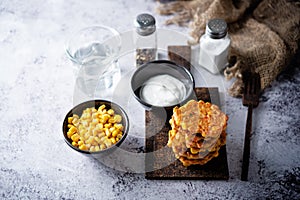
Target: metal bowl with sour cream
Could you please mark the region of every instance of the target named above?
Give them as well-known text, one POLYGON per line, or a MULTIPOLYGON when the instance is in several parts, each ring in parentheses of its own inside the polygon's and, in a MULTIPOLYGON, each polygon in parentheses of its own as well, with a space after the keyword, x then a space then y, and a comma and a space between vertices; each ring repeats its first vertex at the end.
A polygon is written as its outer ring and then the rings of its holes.
POLYGON ((136 100, 140 102, 143 106, 147 108, 158 107, 162 107, 167 108, 172 107, 183 104, 192 98, 194 93, 194 79, 191 73, 185 68, 173 62, 166 60, 158 60, 146 63, 138 68, 137 69, 132 76, 131 81, 131 86, 133 94, 136 100))

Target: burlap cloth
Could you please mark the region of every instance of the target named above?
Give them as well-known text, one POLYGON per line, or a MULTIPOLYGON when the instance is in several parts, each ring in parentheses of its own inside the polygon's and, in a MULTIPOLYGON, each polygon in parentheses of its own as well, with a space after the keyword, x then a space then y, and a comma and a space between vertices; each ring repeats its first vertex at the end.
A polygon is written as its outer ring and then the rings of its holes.
POLYGON ((199 39, 204 32, 207 21, 214 18, 222 18, 228 23, 231 42, 231 47, 229 55, 229 61, 230 65, 225 69, 224 74, 227 79, 236 78, 235 82, 231 86, 228 91, 230 95, 238 97, 242 95, 244 86, 242 79, 243 73, 248 70, 260 73, 262 89, 266 88, 289 63, 298 50, 300 38, 300 2, 289 0, 264 0, 260 1, 256 0, 194 0, 190 1, 177 1, 161 4, 157 9, 158 13, 165 15, 173 14, 172 18, 166 21, 167 24, 187 25, 189 22, 191 30, 190 34, 194 40, 189 43, 199 43, 199 39))

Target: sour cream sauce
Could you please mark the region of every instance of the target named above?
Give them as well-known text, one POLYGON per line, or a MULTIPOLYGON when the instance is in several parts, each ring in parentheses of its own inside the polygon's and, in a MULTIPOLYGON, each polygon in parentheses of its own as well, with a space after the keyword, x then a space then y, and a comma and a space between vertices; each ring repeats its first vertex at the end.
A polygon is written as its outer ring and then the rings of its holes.
POLYGON ((186 94, 186 88, 184 84, 179 80, 169 75, 165 74, 163 75, 159 75, 152 77, 144 83, 140 91, 140 98, 147 103, 151 105, 164 107, 174 105, 180 102, 185 98, 186 94))

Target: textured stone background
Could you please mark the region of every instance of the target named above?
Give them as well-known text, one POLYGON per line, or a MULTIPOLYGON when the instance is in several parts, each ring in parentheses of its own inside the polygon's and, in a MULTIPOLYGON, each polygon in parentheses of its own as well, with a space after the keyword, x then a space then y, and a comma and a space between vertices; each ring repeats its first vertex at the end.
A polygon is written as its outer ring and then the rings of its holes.
MULTIPOLYGON (((132 19, 141 12, 153 13, 160 27, 172 29, 187 34, 189 29, 174 26, 166 27, 163 24, 167 17, 159 16, 154 12, 157 3, 151 0, 124 1, 126 0, 91 0, 87 1, 63 0, 29 0, 25 1, 9 0, 1 0, 0 5, 0 148, 0 199, 175 199, 300 199, 300 129, 299 116, 300 74, 299 63, 282 73, 262 95, 259 107, 254 111, 253 134, 251 145, 249 182, 240 181, 243 140, 247 107, 243 107, 240 99, 235 99, 225 95, 224 105, 230 118, 228 127, 227 146, 230 177, 229 181, 203 181, 177 180, 152 181, 144 179, 144 175, 117 171, 74 152, 64 143, 61 128, 63 117, 73 105, 74 76, 71 62, 65 57, 64 44, 67 36, 74 31, 89 25, 105 24, 115 28, 121 32, 132 28, 132 19)), ((143 151, 143 146, 137 146, 136 151, 143 151)), ((128 145, 135 142, 128 140, 128 145)))

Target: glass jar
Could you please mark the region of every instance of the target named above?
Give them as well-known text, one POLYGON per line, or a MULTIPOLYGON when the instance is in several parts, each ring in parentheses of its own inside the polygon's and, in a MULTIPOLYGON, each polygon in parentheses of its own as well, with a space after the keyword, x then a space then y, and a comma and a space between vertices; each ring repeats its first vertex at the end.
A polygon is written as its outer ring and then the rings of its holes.
POLYGON ((141 13, 143 14, 138 15, 135 20, 134 22, 135 28, 134 36, 135 54, 136 65, 137 67, 143 64, 157 59, 157 39, 155 19, 152 15, 144 13, 141 13))
POLYGON ((212 19, 207 23, 206 28, 205 34, 200 38, 200 46, 199 65, 214 74, 218 73, 224 69, 228 63, 228 53, 230 45, 230 39, 227 32, 227 26, 226 22, 222 19, 212 19))

